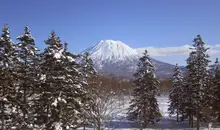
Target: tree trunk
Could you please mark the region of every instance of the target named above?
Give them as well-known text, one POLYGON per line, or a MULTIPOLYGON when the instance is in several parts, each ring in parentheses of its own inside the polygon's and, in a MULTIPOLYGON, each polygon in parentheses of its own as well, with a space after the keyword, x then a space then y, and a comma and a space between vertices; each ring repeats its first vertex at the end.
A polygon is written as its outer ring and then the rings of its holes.
POLYGON ((25 122, 26 111, 25 113, 26 105, 26 85, 24 83, 23 88, 24 93, 23 96, 23 119, 25 122))
POLYGON ((46 123, 46 129, 49 128, 49 105, 47 103, 46 114, 47 112, 46 116, 46 120, 45 125, 46 123))
MULTIPOLYGON (((1 105, 2 105, 1 108, 1 113, 2 117, 1 120, 2 122, 1 129, 4 130, 4 127, 5 123, 4 125, 5 121, 5 115, 4 111, 5 107, 4 100, 3 98, 1 105)), ((4 98, 5 95, 5 90, 3 85, 3 87, 2 94, 4 98)))
POLYGON ((191 126, 191 116, 189 114, 188 119, 188 124, 190 128, 191 126))
POLYGON ((83 130, 86 130, 85 122, 83 122, 83 130))
MULTIPOLYGON (((27 89, 26 86, 27 88, 26 83, 26 79, 27 73, 26 75, 26 70, 24 70, 24 74, 25 78, 24 76, 23 90, 24 91, 23 96, 23 122, 24 120, 26 124, 26 112, 27 108, 26 104, 27 100, 26 102, 27 92, 26 93, 27 89)), ((25 68, 24 69, 28 68, 27 67, 27 58, 25 58, 25 68)), ((28 55, 26 53, 25 51, 25 55, 28 55)))
POLYGON ((197 130, 201 129, 200 128, 200 118, 199 113, 199 109, 198 107, 196 111, 197 121, 197 130))
POLYGON ((1 129, 4 130, 4 124, 5 120, 4 109, 4 102, 2 101, 1 105, 2 105, 1 109, 3 110, 1 110, 2 120, 1 118, 2 122, 1 129))
POLYGON ((143 124, 141 122, 140 126, 140 130, 143 130, 143 124))
POLYGON ((97 126, 98 127, 97 130, 101 130, 101 122, 99 120, 97 126))
POLYGON ((189 127, 192 128, 193 128, 193 115, 190 111, 189 116, 189 127))
POLYGON ((190 113, 189 116, 189 127, 192 128, 193 128, 194 124, 193 123, 193 114, 190 113))
POLYGON ((177 122, 179 122, 179 109, 177 107, 177 122))

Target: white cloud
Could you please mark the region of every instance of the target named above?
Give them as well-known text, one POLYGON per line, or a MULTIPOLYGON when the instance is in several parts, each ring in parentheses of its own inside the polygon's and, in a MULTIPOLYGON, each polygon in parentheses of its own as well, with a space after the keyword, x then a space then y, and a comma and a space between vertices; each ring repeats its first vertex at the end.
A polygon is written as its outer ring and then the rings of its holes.
POLYGON ((220 44, 216 44, 215 46, 216 48, 220 48, 220 44))
MULTIPOLYGON (((154 47, 139 48, 135 49, 140 53, 143 53, 145 49, 147 49, 150 55, 153 56, 168 56, 183 55, 187 55, 189 54, 191 50, 189 48, 191 47, 188 45, 183 45, 185 46, 169 47, 160 48, 154 47)), ((212 55, 218 53, 220 53, 220 44, 215 44, 217 45, 207 45, 210 49, 208 50, 208 54, 212 55)))

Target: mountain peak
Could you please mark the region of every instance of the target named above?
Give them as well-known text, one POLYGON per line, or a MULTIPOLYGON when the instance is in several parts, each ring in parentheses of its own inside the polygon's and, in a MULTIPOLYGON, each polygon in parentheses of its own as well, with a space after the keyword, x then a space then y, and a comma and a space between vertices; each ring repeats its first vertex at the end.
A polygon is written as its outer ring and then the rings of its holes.
POLYGON ((118 40, 113 40, 109 39, 107 40, 102 40, 98 43, 102 42, 103 43, 116 43, 114 44, 120 43, 124 43, 118 40))
POLYGON ((91 47, 86 50, 85 51, 89 52, 91 56, 92 57, 98 61, 108 61, 110 60, 115 62, 117 61, 124 60, 128 58, 136 57, 137 55, 137 54, 136 50, 130 47, 121 41, 117 40, 118 41, 112 40, 102 40, 95 45, 91 47))
POLYGON ((129 46, 127 45, 121 41, 119 40, 112 40, 108 39, 110 40, 102 40, 95 45, 95 46, 100 45, 105 45, 106 47, 106 43, 108 46, 118 46, 122 45, 125 46, 129 46))

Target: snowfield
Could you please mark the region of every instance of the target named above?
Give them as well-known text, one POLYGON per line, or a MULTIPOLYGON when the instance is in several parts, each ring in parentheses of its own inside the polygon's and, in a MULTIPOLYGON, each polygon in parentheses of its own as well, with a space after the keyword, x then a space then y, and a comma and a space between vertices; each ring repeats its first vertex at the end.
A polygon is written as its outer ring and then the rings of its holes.
MULTIPOLYGON (((147 128, 142 130, 196 130, 196 128, 184 128, 180 129, 182 128, 176 129, 161 129, 163 128, 157 129, 147 128)), ((138 128, 119 128, 117 129, 107 128, 104 130, 141 130, 138 128)), ((94 128, 86 128, 86 130, 94 130, 94 128)), ((210 130, 207 128, 199 128, 202 130, 210 130)), ((214 130, 220 130, 220 128, 213 128, 215 129, 211 129, 214 130)), ((80 129, 76 129, 78 130, 82 130, 82 128, 78 128, 80 129)))
MULTIPOLYGON (((111 117, 111 121, 107 124, 105 129, 108 130, 139 130, 138 125, 137 123, 130 121, 129 122, 126 118, 127 114, 127 108, 128 108, 131 97, 127 96, 125 97, 124 98, 124 102, 120 101, 115 102, 113 105, 114 106, 109 107, 109 111, 111 111, 111 115, 108 115, 111 117), (115 108, 114 109, 114 110, 111 109, 115 108)), ((176 122, 176 118, 175 116, 171 116, 170 118, 168 110, 169 100, 167 95, 164 95, 157 97, 158 102, 160 111, 163 117, 161 119, 157 124, 149 124, 147 129, 144 130, 156 130, 154 129, 161 130, 170 130, 168 129, 177 130, 194 130, 197 128, 188 128, 188 122, 186 121, 178 123, 176 122)), ((204 130, 208 130, 208 128, 202 127, 199 129, 204 130)), ((86 130, 94 130, 94 128, 86 128, 86 130)), ((220 130, 220 128, 215 128, 212 130, 220 130)), ((76 130, 83 130, 83 128, 79 128, 76 130)))

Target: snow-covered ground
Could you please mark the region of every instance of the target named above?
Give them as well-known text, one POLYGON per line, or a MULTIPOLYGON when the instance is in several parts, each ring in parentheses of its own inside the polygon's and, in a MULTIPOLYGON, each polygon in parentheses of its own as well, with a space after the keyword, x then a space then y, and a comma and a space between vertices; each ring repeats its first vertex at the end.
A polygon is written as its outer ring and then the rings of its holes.
MULTIPOLYGON (((196 128, 179 128, 177 129, 173 128, 169 129, 157 128, 159 129, 151 128, 147 128, 142 130, 196 130, 196 128)), ((105 130, 141 130, 138 128, 118 128, 114 129, 110 128, 106 128, 105 130)), ((94 130, 94 128, 86 128, 86 130, 94 130)), ((208 128, 200 128, 200 130, 208 130, 208 128)), ((213 128, 215 129, 211 129, 214 130, 220 130, 220 128, 213 128)), ((78 130, 82 130, 82 128, 78 128, 80 129, 76 129, 78 130)))
MULTIPOLYGON (((110 116, 111 118, 111 119, 110 123, 106 124, 106 130, 139 130, 138 125, 137 123, 130 121, 129 122, 126 118, 127 114, 127 108, 128 108, 131 97, 127 97, 129 96, 125 97, 123 98, 125 99, 116 102, 111 106, 109 107, 109 111, 112 111, 110 116)), ((175 130, 193 130, 197 128, 188 128, 188 123, 187 121, 179 123, 176 122, 176 118, 175 116, 171 117, 169 115, 168 109, 169 101, 168 96, 164 95, 157 97, 158 102, 160 111, 163 117, 161 119, 157 124, 149 124, 147 129, 146 130, 156 129, 161 130, 166 130, 170 129, 175 130)), ((94 128, 87 128, 87 130, 94 130, 94 128)), ((213 130, 220 130, 220 128, 216 128, 213 130)), ((82 130, 82 128, 78 128, 77 130, 82 130)), ((201 128, 201 130, 205 129, 209 130, 206 128, 201 128)))

